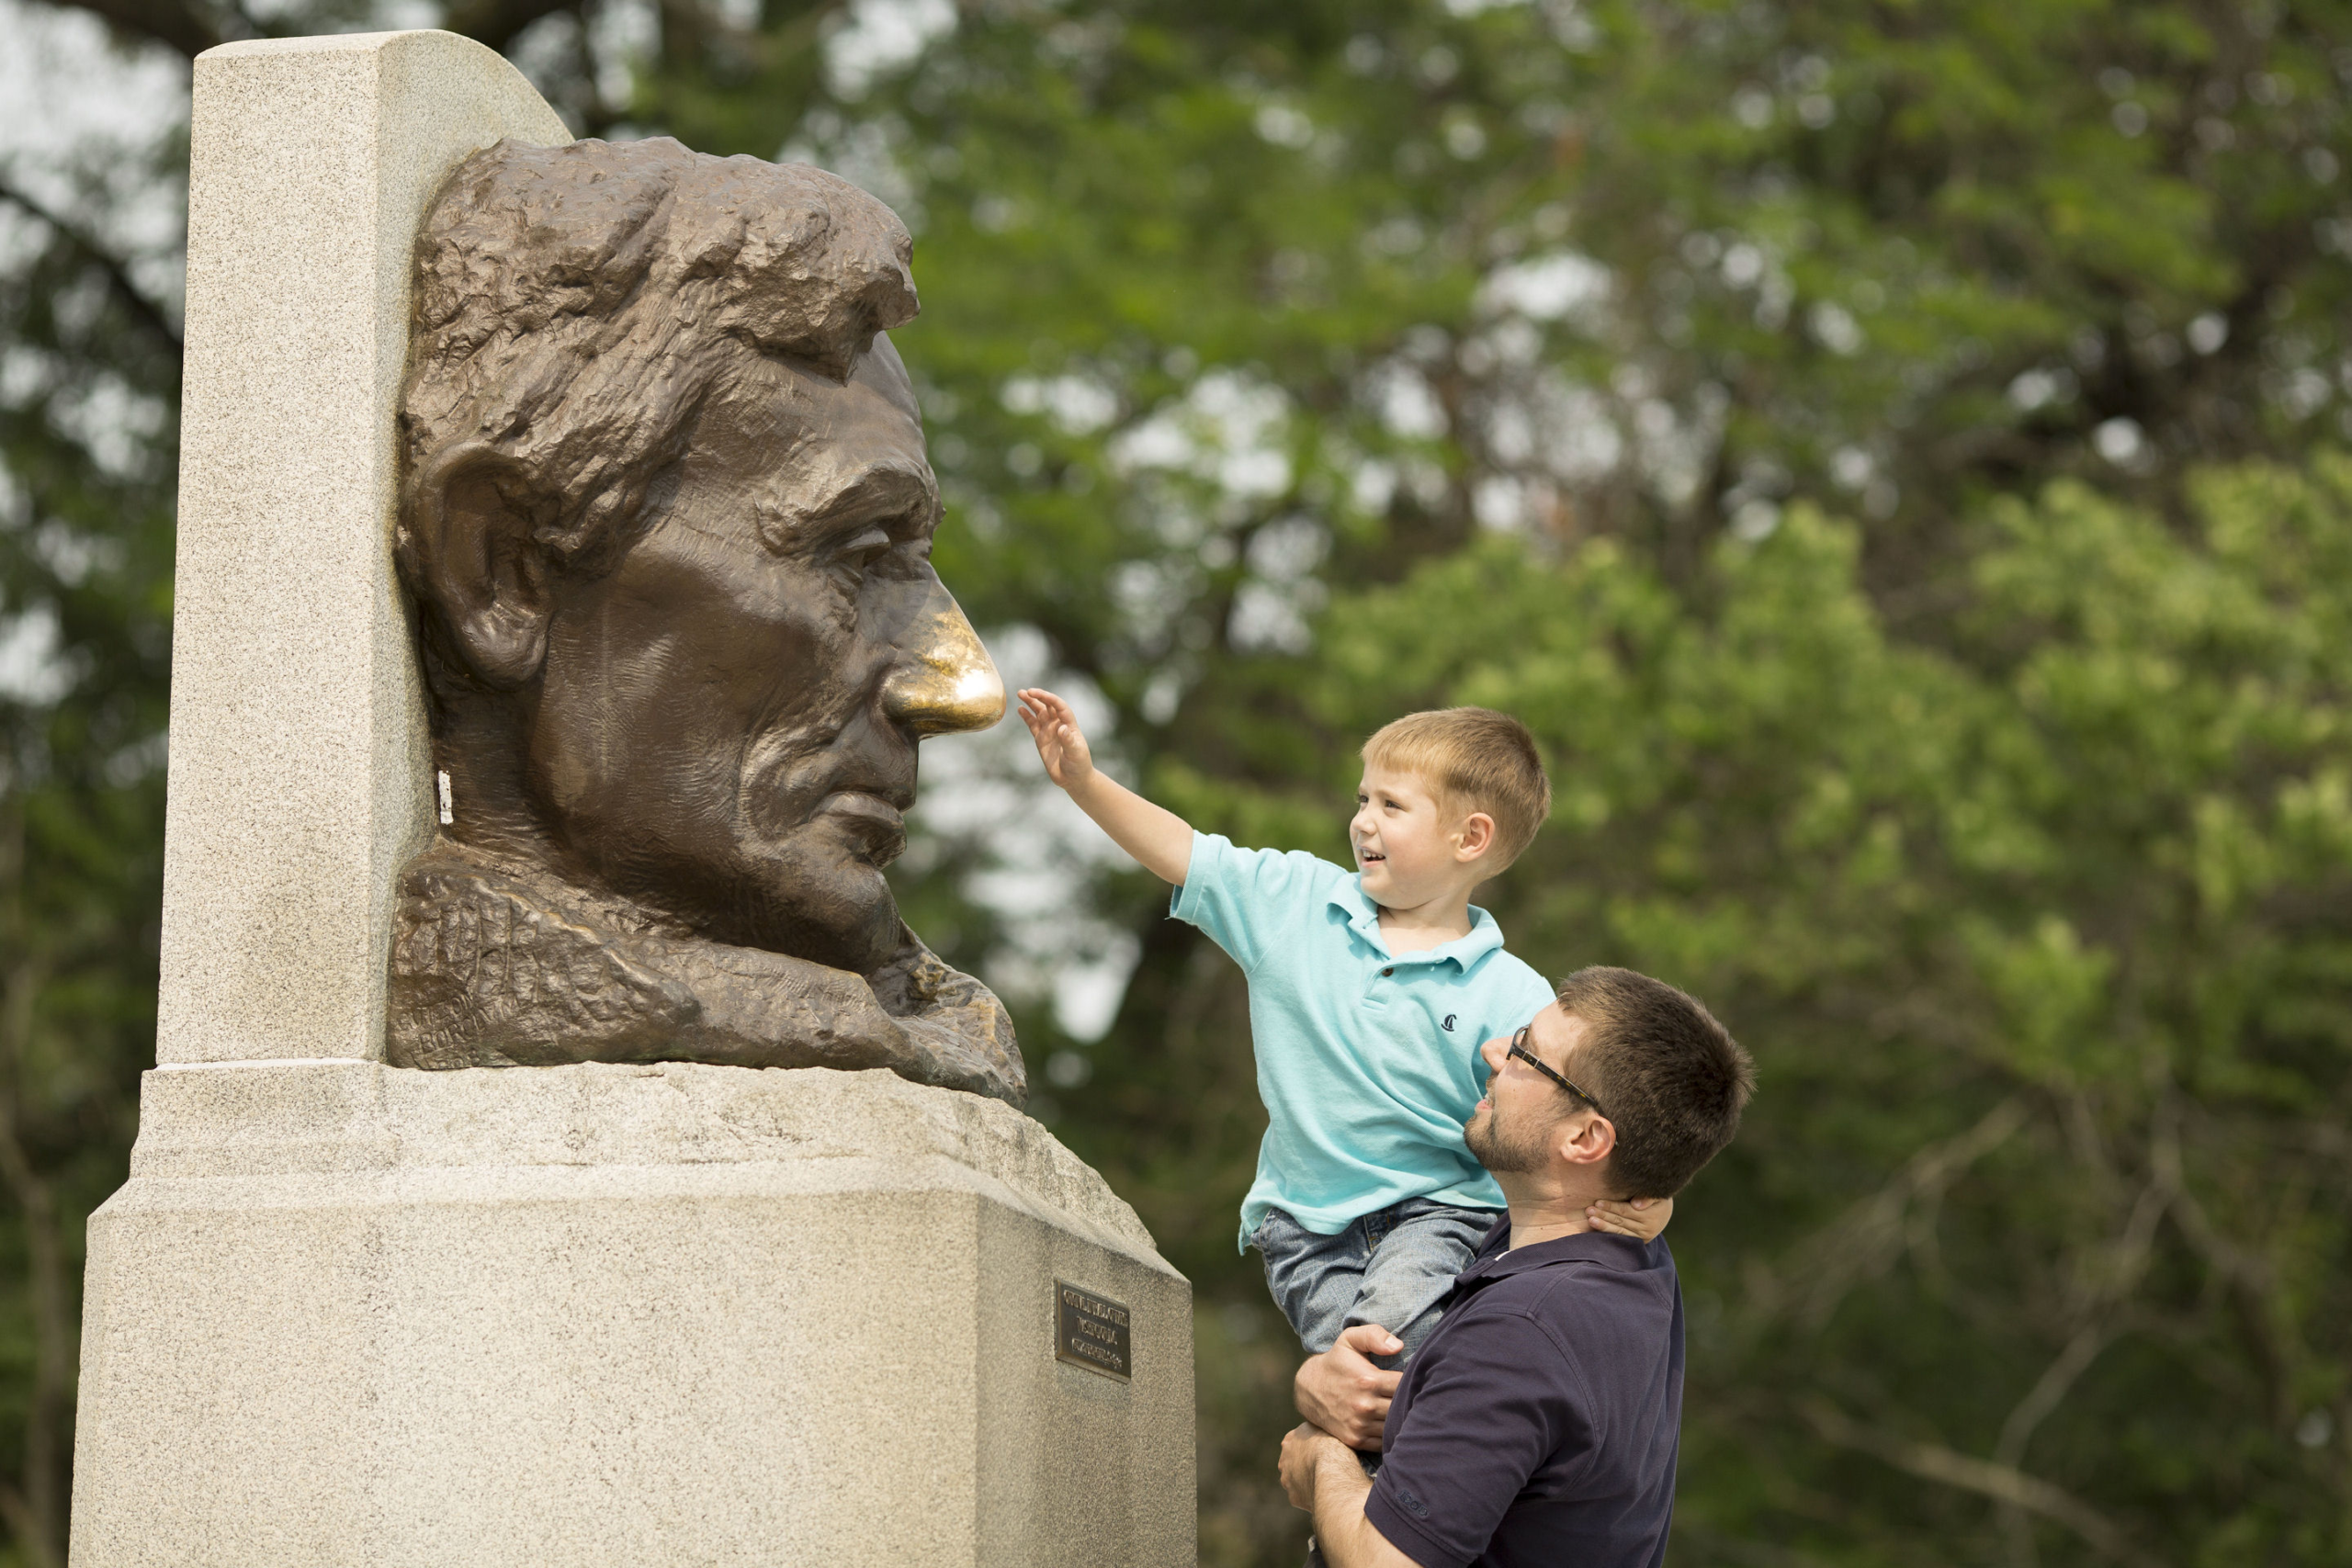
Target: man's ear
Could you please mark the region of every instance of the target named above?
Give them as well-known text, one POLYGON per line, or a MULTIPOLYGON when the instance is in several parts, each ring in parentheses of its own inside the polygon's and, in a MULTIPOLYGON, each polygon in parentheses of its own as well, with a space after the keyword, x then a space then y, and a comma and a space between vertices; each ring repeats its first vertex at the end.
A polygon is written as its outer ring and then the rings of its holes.
POLYGON ((465 443, 436 454, 413 480, 401 552, 413 592, 440 616, 455 649, 476 675, 493 687, 512 690, 537 675, 545 651, 548 615, 547 556, 533 537, 532 519, 509 497, 521 493, 524 476, 514 459, 482 443, 465 443))
POLYGON ((1573 1113, 1563 1122, 1554 1135, 1555 1149, 1559 1157, 1572 1165, 1596 1167, 1606 1161, 1614 1149, 1615 1131, 1613 1124, 1596 1111, 1588 1111, 1573 1113))
POLYGON ((1456 835, 1456 856, 1458 861, 1465 863, 1488 850, 1495 842, 1496 831, 1493 818, 1485 812, 1474 812, 1464 818, 1456 835))

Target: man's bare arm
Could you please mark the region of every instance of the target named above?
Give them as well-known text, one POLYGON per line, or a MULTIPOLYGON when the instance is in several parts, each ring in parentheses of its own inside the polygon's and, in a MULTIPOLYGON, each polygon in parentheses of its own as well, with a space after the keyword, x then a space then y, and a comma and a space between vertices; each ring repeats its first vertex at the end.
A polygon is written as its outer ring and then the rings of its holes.
POLYGON ((1378 1368, 1368 1358, 1373 1355, 1394 1355, 1403 1348, 1402 1341, 1376 1325, 1357 1325, 1347 1328, 1330 1349, 1308 1359, 1298 1368, 1294 1380, 1295 1405, 1304 1419, 1352 1448, 1371 1452, 1380 1450, 1386 1415, 1402 1374, 1378 1368))
POLYGON ((1372 1485, 1354 1452, 1325 1431, 1303 1424, 1283 1439, 1280 1465, 1282 1479, 1292 1504, 1311 1514, 1317 1540, 1329 1568, 1421 1568, 1420 1564, 1401 1551, 1365 1517, 1364 1507, 1372 1485))

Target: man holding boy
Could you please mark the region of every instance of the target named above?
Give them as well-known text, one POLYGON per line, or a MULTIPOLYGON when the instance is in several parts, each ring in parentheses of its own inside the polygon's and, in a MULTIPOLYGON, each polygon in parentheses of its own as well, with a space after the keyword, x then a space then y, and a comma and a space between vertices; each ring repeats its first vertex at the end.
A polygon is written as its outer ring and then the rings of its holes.
POLYGON ((1753 1080, 1747 1056, 1701 1005, 1669 986, 1621 969, 1586 969, 1555 989, 1502 949, 1499 930, 1467 897, 1523 851, 1548 813, 1550 791, 1528 731, 1508 716, 1469 707, 1408 716, 1368 740, 1350 835, 1355 874, 1307 854, 1239 850, 1101 775, 1066 702, 1026 689, 1019 709, 1049 774, 1125 851, 1176 887, 1171 912, 1208 932, 1249 975, 1253 1050, 1270 1123, 1242 1217, 1242 1244, 1260 1247, 1275 1300, 1313 1357, 1296 1380, 1305 1425, 1284 1440, 1281 1470, 1292 1500, 1315 1517, 1321 1562, 1351 1568, 1579 1562, 1656 1568, 1670 1516, 1682 1369, 1680 1297, 1662 1229, 1675 1191, 1729 1140, 1753 1080), (1357 1450, 1385 1452, 1376 1481, 1357 1450))
POLYGON ((1457 1568, 1571 1562, 1599 1568, 1653 1568, 1663 1557, 1672 1504, 1683 1366, 1681 1301, 1668 1245, 1596 1233, 1585 1214, 1606 1193, 1676 1191, 1731 1139, 1754 1080, 1747 1056, 1702 1005, 1669 986, 1623 969, 1590 968, 1571 976, 1527 1027, 1483 1046, 1489 1085, 1467 1128, 1468 1145, 1498 1180, 1510 1211, 1446 1299, 1443 1319, 1402 1375, 1376 1371, 1364 1357, 1391 1347, 1382 1330, 1358 1327, 1299 1371, 1296 1387, 1305 1424, 1284 1439, 1279 1467, 1291 1501, 1312 1515, 1322 1561, 1334 1568, 1457 1568), (1376 1478, 1367 1478, 1355 1450, 1380 1446, 1385 1455, 1376 1478))
MULTIPOLYGON (((1308 1352, 1329 1349, 1349 1325, 1377 1325, 1397 1340, 1391 1356, 1408 1356, 1437 1325, 1439 1302, 1502 1213, 1502 1195, 1463 1141, 1484 1077, 1476 1043, 1515 1028, 1554 999, 1552 987, 1503 948, 1498 927, 1468 896, 1524 850, 1549 812, 1550 790, 1529 732, 1509 716, 1469 706, 1412 715, 1390 724, 1366 742, 1355 812, 1348 826, 1355 872, 1304 852, 1239 850, 1102 775, 1069 705, 1049 692, 1023 690, 1019 706, 1049 774, 1127 853, 1176 887, 1171 913, 1202 928, 1246 970, 1259 1088, 1270 1117, 1254 1180, 1243 1206, 1239 1242, 1261 1250, 1273 1297, 1308 1352)), ((1651 1235, 1664 1224, 1669 1206, 1596 1205, 1592 1222, 1651 1235)))

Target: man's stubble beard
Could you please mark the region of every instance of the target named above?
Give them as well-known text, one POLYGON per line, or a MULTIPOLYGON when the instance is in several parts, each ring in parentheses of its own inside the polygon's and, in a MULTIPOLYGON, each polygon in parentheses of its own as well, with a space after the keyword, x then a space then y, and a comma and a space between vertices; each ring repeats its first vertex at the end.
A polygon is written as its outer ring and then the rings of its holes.
POLYGON ((1544 1145, 1544 1130, 1529 1132, 1504 1126, 1498 1109, 1490 1098, 1483 1120, 1475 1117, 1465 1129, 1465 1145, 1489 1173, 1520 1174, 1538 1170, 1544 1168, 1548 1152, 1544 1145))

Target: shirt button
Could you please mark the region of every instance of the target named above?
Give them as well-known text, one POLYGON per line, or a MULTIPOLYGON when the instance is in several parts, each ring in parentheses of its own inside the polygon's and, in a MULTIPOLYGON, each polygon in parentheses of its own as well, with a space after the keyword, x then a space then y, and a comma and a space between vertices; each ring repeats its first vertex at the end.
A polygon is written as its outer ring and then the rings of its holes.
POLYGON ((1393 967, 1385 967, 1381 972, 1384 976, 1393 976, 1395 971, 1393 967))

